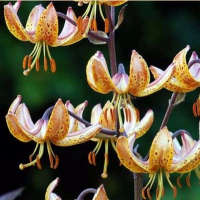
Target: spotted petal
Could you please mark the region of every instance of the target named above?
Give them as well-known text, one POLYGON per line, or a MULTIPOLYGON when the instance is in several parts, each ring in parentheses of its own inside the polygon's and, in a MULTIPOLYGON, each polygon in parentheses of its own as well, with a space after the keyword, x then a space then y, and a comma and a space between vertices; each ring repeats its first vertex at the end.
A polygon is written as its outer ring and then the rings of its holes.
POLYGON ((57 13, 53 5, 53 3, 50 3, 47 7, 42 13, 37 25, 35 37, 36 41, 47 41, 45 42, 49 45, 51 45, 56 41, 58 34, 58 20, 57 13))
POLYGON ((6 24, 10 32, 18 39, 22 41, 27 41, 29 37, 28 34, 25 29, 21 23, 21 22, 17 14, 18 8, 20 7, 21 1, 17 1, 14 6, 10 3, 4 6, 4 15, 6 24))
POLYGON ((52 143, 58 146, 70 146, 80 144, 88 141, 93 137, 101 130, 102 126, 98 124, 96 124, 81 130, 71 133, 68 134, 64 139, 60 140, 52 140, 52 143))
POLYGON ((117 139, 116 148, 117 154, 119 158, 121 163, 127 168, 131 171, 137 173, 147 173, 148 171, 148 161, 142 162, 144 161, 141 161, 134 155, 132 151, 134 142, 135 142, 136 136, 136 134, 134 134, 128 138, 124 137, 125 136, 121 136, 117 139))
POLYGON ((106 194, 106 192, 103 185, 101 185, 97 190, 92 200, 108 200, 108 198, 106 194))
POLYGON ((89 59, 91 60, 89 60, 86 68, 87 80, 92 89, 93 89, 97 92, 105 94, 115 89, 115 85, 114 85, 112 80, 109 74, 106 61, 103 55, 100 51, 96 51, 98 52, 89 59))
POLYGON ((158 170, 160 168, 166 169, 168 171, 170 170, 172 165, 174 153, 173 147, 172 138, 170 133, 166 127, 165 127, 159 131, 155 137, 153 141, 150 149, 149 160, 149 170, 150 172, 154 172, 158 170))
POLYGON ((55 106, 51 114, 48 124, 46 132, 46 136, 47 140, 48 138, 54 140, 59 140, 65 138, 68 132, 69 126, 69 115, 67 110, 61 99, 59 99, 55 105, 55 106))

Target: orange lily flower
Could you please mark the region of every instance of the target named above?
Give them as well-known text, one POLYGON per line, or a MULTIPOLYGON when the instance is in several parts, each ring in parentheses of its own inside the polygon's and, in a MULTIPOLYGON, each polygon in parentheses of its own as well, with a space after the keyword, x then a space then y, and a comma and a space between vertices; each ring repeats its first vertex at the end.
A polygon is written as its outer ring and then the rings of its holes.
MULTIPOLYGON (((61 179, 57 178, 55 180, 50 183, 47 189, 45 196, 45 200, 61 200, 61 196, 60 198, 57 194, 53 193, 53 191, 58 184, 60 180, 61 179)), ((99 185, 101 186, 96 190, 97 189, 91 189, 93 188, 89 189, 92 190, 87 192, 89 193, 91 192, 94 193, 93 199, 91 200, 108 200, 108 198, 105 190, 103 185, 99 185)))
POLYGON ((85 103, 81 106, 79 110, 73 108, 73 107, 69 101, 64 105, 60 98, 54 107, 49 108, 44 114, 42 118, 40 119, 34 124, 32 120, 28 109, 24 103, 20 103, 22 96, 18 95, 11 105, 8 112, 6 116, 6 121, 9 129, 12 135, 19 140, 23 142, 28 142, 32 140, 36 142, 36 147, 33 153, 30 157, 30 162, 26 164, 20 164, 20 170, 30 166, 37 164, 38 168, 41 168, 40 160, 42 156, 44 151, 44 146, 46 142, 50 163, 51 168, 57 168, 59 161, 58 156, 54 154, 51 146, 51 142, 58 146, 69 146, 79 144, 85 142, 89 140, 96 135, 96 133, 100 131, 101 125, 97 124, 86 128, 81 130, 82 131, 77 130, 78 126, 78 122, 68 114, 68 110, 80 116, 85 106, 85 103), (33 157, 38 148, 39 146, 39 152, 35 160, 32 161, 32 157, 33 157), (55 158, 55 164, 53 163, 55 158))
MULTIPOLYGON (((58 36, 58 18, 57 13, 52 3, 49 4, 45 10, 41 4, 34 7, 31 12, 28 18, 25 29, 23 26, 17 14, 19 8, 21 4, 21 1, 18 1, 13 5, 10 3, 4 6, 4 13, 6 24, 10 32, 18 39, 22 41, 29 41, 35 44, 33 51, 28 55, 24 57, 23 63, 24 75, 28 75, 35 65, 37 72, 40 68, 39 59, 43 47, 44 61, 44 68, 46 72, 48 66, 46 53, 48 56, 50 61, 51 71, 54 73, 56 70, 56 61, 52 58, 49 50, 49 46, 53 47, 70 45, 83 39, 82 33, 87 25, 88 19, 83 20, 81 26, 83 30, 81 30, 76 26, 72 25, 71 23, 66 20, 63 29, 58 36)), ((71 7, 69 7, 66 15, 71 19, 76 22, 77 20, 76 16, 71 7)))
POLYGON ((145 192, 146 191, 149 199, 151 199, 150 191, 153 184, 157 174, 158 176, 158 183, 156 193, 156 199, 160 200, 164 194, 163 177, 163 173, 165 174, 166 178, 174 193, 174 198, 177 194, 177 191, 171 182, 169 178, 171 173, 177 172, 180 173, 187 173, 194 169, 199 165, 200 159, 200 140, 192 144, 191 142, 191 138, 183 132, 181 136, 182 142, 182 146, 178 146, 175 141, 174 143, 170 133, 166 127, 165 127, 156 134, 151 146, 148 160, 144 160, 138 157, 132 152, 133 146, 137 133, 127 138, 123 136, 120 136, 117 141, 116 148, 119 158, 123 165, 131 171, 135 173, 149 173, 150 180, 149 181, 142 191, 142 195, 144 199, 146 199, 145 192))
MULTIPOLYGON (((136 131, 137 135, 137 138, 141 137, 144 133, 146 133, 151 126, 152 125, 154 116, 153 115, 153 111, 151 110, 148 111, 141 121, 139 119, 138 112, 132 105, 128 105, 127 108, 123 108, 123 113, 124 123, 122 119, 119 119, 120 123, 123 123, 123 128, 119 129, 121 133, 125 132, 125 134, 129 136, 134 134, 136 131)), ((116 130, 116 110, 113 106, 108 100, 107 102, 102 109, 100 104, 98 104, 92 109, 91 120, 91 124, 95 124, 100 123, 104 129, 112 130, 116 130)), ((117 138, 116 135, 112 136, 104 134, 100 132, 90 140, 97 142, 97 144, 95 148, 92 152, 89 153, 88 158, 90 164, 96 165, 96 157, 101 147, 103 142, 105 142, 104 164, 103 173, 101 174, 102 178, 107 178, 108 174, 107 173, 107 168, 109 161, 108 151, 109 143, 110 142, 114 150, 116 151, 116 142, 117 138)))
POLYGON ((173 65, 170 65, 162 75, 156 80, 150 83, 150 73, 147 65, 144 59, 134 50, 132 52, 130 66, 130 70, 129 77, 126 73, 122 64, 119 65, 119 70, 111 79, 108 69, 106 61, 102 53, 99 51, 94 55, 89 60, 86 68, 87 80, 91 88, 97 92, 104 94, 106 94, 110 92, 114 92, 113 98, 111 102, 118 111, 120 117, 120 109, 122 105, 126 107, 128 103, 133 106, 130 98, 130 94, 134 96, 139 97, 146 96, 154 93, 163 88, 165 84, 171 77, 173 73, 174 69, 173 65))
MULTIPOLYGON (((186 55, 190 48, 189 44, 188 46, 178 53, 173 60, 173 62, 175 66, 175 70, 173 74, 173 77, 163 86, 167 89, 174 92, 185 93, 195 90, 196 88, 200 86, 200 72, 199 74, 200 65, 199 63, 191 64, 193 65, 189 68, 187 63, 186 60, 186 55)), ((156 79, 161 75, 164 74, 162 70, 156 67, 153 66, 149 68, 156 79)), ((193 52, 190 58, 189 63, 190 64, 191 63, 198 58, 197 53, 193 52)))
POLYGON ((93 31, 97 32, 97 24, 96 19, 97 5, 99 8, 99 10, 101 17, 103 20, 105 24, 105 33, 108 33, 109 31, 109 26, 108 19, 104 17, 104 15, 101 6, 103 5, 101 4, 106 4, 110 6, 118 6, 123 4, 129 0, 116 1, 100 0, 91 1, 89 0, 82 1, 76 0, 73 0, 79 3, 77 4, 82 7, 83 3, 88 4, 88 6, 85 12, 82 17, 84 20, 89 14, 90 12, 89 22, 84 35, 87 36, 88 31, 91 29, 93 31))

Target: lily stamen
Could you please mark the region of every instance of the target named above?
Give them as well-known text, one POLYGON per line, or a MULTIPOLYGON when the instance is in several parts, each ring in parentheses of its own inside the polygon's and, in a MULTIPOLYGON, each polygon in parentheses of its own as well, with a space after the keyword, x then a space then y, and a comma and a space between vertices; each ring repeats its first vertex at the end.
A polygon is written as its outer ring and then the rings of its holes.
POLYGON ((35 159, 32 161, 26 164, 21 164, 20 163, 19 168, 22 170, 28 167, 33 166, 36 164, 37 164, 38 168, 41 169, 41 164, 39 162, 43 154, 44 150, 44 143, 40 144, 36 144, 36 149, 35 147, 34 151, 32 155, 31 153, 30 160, 32 160, 32 158, 38 148, 39 145, 39 152, 35 159))

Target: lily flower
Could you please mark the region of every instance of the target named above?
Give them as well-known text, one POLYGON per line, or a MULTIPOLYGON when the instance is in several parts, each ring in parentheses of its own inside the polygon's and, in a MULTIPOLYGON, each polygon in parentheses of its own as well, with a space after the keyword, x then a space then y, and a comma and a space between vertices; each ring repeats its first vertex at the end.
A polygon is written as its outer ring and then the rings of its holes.
MULTIPOLYGON (((47 55, 50 61, 51 71, 54 73, 56 70, 56 61, 52 58, 49 50, 49 46, 53 47, 70 45, 83 39, 82 32, 86 27, 88 22, 88 18, 83 20, 81 26, 83 30, 81 30, 76 26, 72 24, 66 20, 63 29, 58 36, 59 29, 58 31, 58 18, 57 13, 52 3, 49 4, 46 9, 40 4, 34 7, 29 15, 25 29, 23 25, 22 25, 17 13, 22 1, 18 1, 13 5, 10 3, 4 6, 4 11, 5 21, 8 28, 11 33, 18 39, 22 41, 29 41, 35 44, 35 46, 33 50, 30 54, 25 56, 23 62, 24 75, 28 75, 31 70, 36 66, 36 70, 39 71, 40 67, 40 61, 39 63, 40 55, 43 48, 44 60, 44 70, 47 71, 48 66, 47 55)), ((77 22, 76 16, 71 7, 69 7, 66 14, 69 18, 75 22, 77 22)))
POLYGON ((178 146, 173 140, 171 135, 166 126, 157 133, 151 145, 150 150, 149 156, 147 160, 143 160, 142 158, 138 158, 132 150, 133 148, 134 142, 137 136, 137 132, 128 138, 123 136, 120 136, 117 141, 116 148, 118 156, 123 165, 131 171, 135 173, 148 173, 150 178, 146 186, 143 188, 142 193, 143 198, 146 199, 145 191, 149 199, 151 199, 150 191, 157 175, 158 175, 158 183, 156 193, 156 198, 157 200, 161 199, 164 194, 163 175, 164 174, 168 182, 174 193, 174 197, 178 194, 175 186, 171 183, 170 179, 170 174, 175 172, 180 173, 187 173, 194 169, 199 165, 200 159, 200 140, 192 144, 190 137, 183 132, 181 135, 182 142, 182 146, 178 146))
POLYGON ((118 73, 116 73, 111 79, 108 69, 106 61, 102 53, 99 51, 94 55, 89 60, 86 68, 87 80, 91 88, 97 92, 104 94, 106 94, 110 92, 114 92, 112 103, 117 110, 118 114, 122 105, 126 107, 128 103, 133 106, 131 100, 130 94, 137 97, 141 97, 149 95, 154 93, 163 88, 166 82, 170 79, 172 75, 174 70, 173 65, 170 65, 162 75, 156 80, 150 83, 150 73, 147 65, 144 59, 134 50, 132 52, 130 64, 130 71, 129 75, 125 73, 124 67, 121 63, 119 66, 118 73))
MULTIPOLYGON (((122 119, 118 119, 123 123, 123 129, 122 127, 119 131, 122 133, 124 133, 129 136, 137 132, 137 138, 141 137, 151 126, 153 122, 153 111, 151 110, 148 111, 141 121, 139 119, 138 112, 135 108, 130 105, 129 104, 127 108, 123 108, 123 112, 124 122, 122 122, 122 119)), ((100 123, 104 129, 113 130, 117 130, 116 119, 116 110, 112 104, 108 101, 107 102, 102 109, 100 104, 98 104, 92 109, 91 118, 91 124, 95 124, 100 123)), ((88 157, 89 163, 95 166, 96 166, 96 157, 101 147, 103 142, 105 143, 104 164, 103 173, 101 174, 102 178, 107 178, 108 175, 107 170, 108 165, 109 161, 108 151, 109 147, 109 141, 116 152, 116 142, 117 138, 116 135, 112 136, 99 132, 95 137, 91 139, 92 141, 97 142, 97 144, 93 151, 89 153, 88 157)))
MULTIPOLYGON (((94 195, 92 199, 93 200, 108 200, 108 198, 105 190, 103 185, 100 185, 98 189, 96 189, 90 188, 85 190, 81 193, 77 199, 83 199, 86 194, 90 193, 94 193, 94 195)), ((57 194, 53 193, 53 191, 58 184, 60 180, 61 179, 57 178, 51 182, 48 187, 46 191, 45 198, 45 200, 61 200, 61 196, 60 198, 57 194)))
POLYGON ((26 164, 20 164, 20 170, 31 166, 37 164, 38 168, 41 168, 40 160, 43 154, 44 150, 44 146, 46 142, 50 163, 50 167, 55 169, 58 166, 59 160, 58 156, 54 154, 53 149, 52 151, 51 143, 60 146, 69 146, 79 144, 85 142, 89 140, 96 135, 96 133, 100 131, 101 125, 97 124, 86 128, 81 130, 82 131, 77 131, 78 124, 74 118, 70 117, 68 113, 68 109, 78 115, 82 113, 82 110, 78 110, 73 108, 73 107, 68 100, 65 105, 64 105, 61 99, 58 100, 54 107, 49 107, 43 115, 41 119, 40 119, 34 124, 32 120, 28 109, 24 103, 20 104, 22 96, 18 95, 11 105, 8 112, 6 116, 6 120, 9 130, 14 137, 23 142, 28 142, 32 140, 36 142, 36 146, 34 151, 30 157, 30 162, 26 164), (32 158, 36 152, 39 147, 39 152, 33 161, 32 158), (53 163, 55 158, 55 164, 53 163))
POLYGON ((78 1, 80 0, 73 0, 79 3, 77 4, 80 6, 82 6, 84 2, 84 4, 88 4, 88 6, 85 12, 82 16, 82 19, 84 19, 88 16, 90 15, 89 20, 89 22, 84 34, 86 37, 89 30, 91 30, 97 32, 98 29, 96 20, 97 10, 97 6, 99 9, 99 11, 102 19, 103 19, 105 26, 105 31, 103 32, 108 33, 109 31, 109 23, 107 18, 105 18, 101 7, 103 5, 101 4, 106 4, 110 6, 118 6, 123 4, 129 0, 116 1, 100 0, 89 1, 91 0, 78 1))
MULTIPOLYGON (((186 47, 175 56, 172 63, 174 64, 175 68, 175 70, 172 77, 164 86, 166 89, 174 92, 185 93, 195 90, 196 88, 200 86, 200 64, 194 60, 198 60, 198 56, 195 51, 192 54, 187 65, 186 56, 186 55, 190 48, 189 44, 186 47), (190 65, 190 67, 187 66, 190 65)), ((160 75, 164 74, 162 70, 156 67, 152 66, 150 69, 155 79, 157 79, 160 75)))

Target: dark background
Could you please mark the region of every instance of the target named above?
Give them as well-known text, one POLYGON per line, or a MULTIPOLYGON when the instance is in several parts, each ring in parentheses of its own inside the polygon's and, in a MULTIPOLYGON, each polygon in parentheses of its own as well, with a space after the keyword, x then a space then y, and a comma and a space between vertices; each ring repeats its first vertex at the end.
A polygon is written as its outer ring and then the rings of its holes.
MULTIPOLYGON (((60 158, 59 167, 55 170, 50 169, 47 151, 42 158, 42 171, 33 166, 22 171, 17 167, 21 163, 26 163, 35 146, 35 142, 22 143, 14 138, 8 131, 5 121, 5 116, 10 105, 17 95, 21 94, 30 111, 33 121, 39 119, 47 108, 55 104, 60 97, 64 102, 69 99, 75 106, 88 99, 89 104, 84 113, 84 118, 89 119, 91 108, 99 102, 103 104, 111 98, 111 94, 103 95, 94 92, 88 85, 86 81, 85 69, 88 59, 98 50, 102 51, 108 62, 108 51, 106 45, 98 46, 89 43, 87 39, 73 45, 65 47, 50 48, 51 54, 57 63, 57 72, 53 75, 50 70, 45 73, 43 69, 38 73, 33 70, 28 77, 23 76, 22 62, 23 58, 32 51, 34 45, 29 42, 22 42, 13 37, 7 29, 4 20, 3 7, 9 1, 0 1, 0 8, 0 78, 0 116, 1 138, 0 150, 1 154, 0 167, 0 194, 24 186, 25 190, 19 199, 44 199, 46 189, 50 182, 59 176, 61 181, 55 191, 64 199, 75 199, 82 190, 91 187, 96 188, 103 183, 106 189, 109 198, 118 200, 133 199, 133 180, 132 175, 128 170, 121 166, 113 149, 109 148, 109 156, 108 179, 102 179, 101 175, 103 168, 103 160, 104 146, 97 156, 97 167, 89 165, 87 158, 88 153, 94 149, 96 143, 90 142, 77 146, 62 148, 53 146, 53 150, 60 158)), ((123 62, 128 73, 131 53, 134 48, 142 55, 148 64, 164 69, 171 63, 175 55, 189 44, 191 49, 187 56, 188 60, 192 51, 200 52, 200 21, 200 2, 156 2, 129 2, 125 12, 124 22, 116 32, 116 41, 117 63, 123 62)), ((133 103, 140 110, 142 118, 148 109, 154 109, 155 120, 149 132, 142 138, 137 141, 140 145, 139 150, 143 155, 147 153, 153 138, 159 128, 166 110, 171 92, 162 90, 148 97, 134 99, 133 103)), ((179 129, 185 129, 192 133, 195 139, 199 138, 198 127, 198 119, 192 115, 192 105, 200 92, 197 90, 188 94, 184 103, 180 104, 173 112, 167 127, 173 132, 179 129)), ((199 199, 199 181, 192 171, 191 178, 192 188, 187 188, 184 175, 181 181, 184 188, 178 188, 178 195, 176 199, 182 200, 191 198, 195 200, 199 199)), ((49 2, 28 2, 23 1, 19 11, 19 16, 24 26, 31 9, 39 3, 46 7, 49 2)), ((85 11, 86 6, 79 8, 75 2, 63 1, 53 3, 57 11, 66 12, 68 6, 72 6, 75 12, 81 14, 85 11)), ((173 193, 164 177, 165 193, 164 199, 172 199, 173 193)), ((180 174, 171 175, 171 180, 176 187, 176 179, 180 174)), ((148 175, 144 175, 144 185, 148 180, 148 175)), ((155 194, 156 180, 151 194, 155 194)), ((116 13, 121 9, 117 6, 116 13)), ((44 58, 41 54, 41 63, 44 58)))

